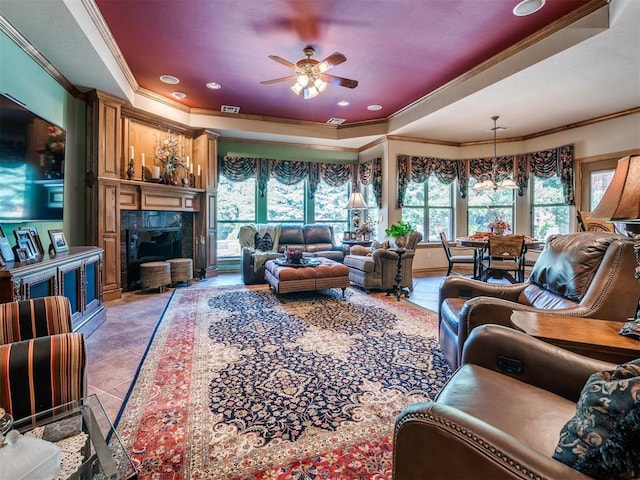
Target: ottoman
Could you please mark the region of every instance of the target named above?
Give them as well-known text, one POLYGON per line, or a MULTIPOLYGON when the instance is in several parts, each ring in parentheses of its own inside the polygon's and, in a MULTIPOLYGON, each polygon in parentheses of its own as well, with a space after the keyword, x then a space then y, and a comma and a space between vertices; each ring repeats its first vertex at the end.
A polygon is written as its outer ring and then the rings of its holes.
POLYGON ((148 262, 140 265, 140 281, 142 293, 144 293, 145 289, 155 288, 159 288, 160 293, 164 292, 165 287, 171 283, 170 263, 163 261, 161 262, 148 262))
POLYGON ((191 281, 193 277, 193 264, 192 259, 188 258, 176 258, 167 260, 170 265, 170 269, 171 283, 174 284, 185 282, 187 285, 191 285, 191 281))
POLYGON ((277 260, 270 260, 265 263, 265 278, 269 284, 278 294, 303 291, 311 291, 334 288, 341 288, 344 299, 346 288, 350 285, 349 278, 349 269, 344 265, 333 260, 321 257, 316 257, 310 260, 314 262, 313 266, 294 266, 280 265, 277 260))

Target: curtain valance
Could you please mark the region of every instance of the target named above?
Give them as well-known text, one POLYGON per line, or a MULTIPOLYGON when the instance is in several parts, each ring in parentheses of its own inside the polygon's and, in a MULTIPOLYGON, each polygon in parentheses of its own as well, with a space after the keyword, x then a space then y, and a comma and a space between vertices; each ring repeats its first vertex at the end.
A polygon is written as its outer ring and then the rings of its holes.
POLYGON ((522 155, 498 157, 495 162, 490 158, 482 158, 459 160, 453 160, 430 157, 421 157, 402 155, 397 155, 398 171, 397 177, 398 187, 398 208, 403 208, 407 184, 411 182, 418 183, 424 183, 430 174, 434 174, 442 183, 451 184, 457 177, 459 193, 462 198, 466 198, 470 176, 477 179, 489 173, 495 174, 495 180, 499 182, 512 174, 518 186, 518 195, 523 196, 531 174, 538 177, 547 178, 555 175, 559 176, 564 190, 565 202, 569 205, 574 205, 574 145, 566 145, 560 147, 522 155))
POLYGON ((259 195, 264 196, 268 180, 272 177, 287 185, 293 185, 307 179, 309 183, 310 197, 314 196, 320 180, 333 187, 341 186, 353 178, 353 165, 330 163, 316 163, 310 162, 227 156, 222 156, 218 158, 219 164, 218 171, 231 181, 240 182, 255 177, 258 187, 259 195))

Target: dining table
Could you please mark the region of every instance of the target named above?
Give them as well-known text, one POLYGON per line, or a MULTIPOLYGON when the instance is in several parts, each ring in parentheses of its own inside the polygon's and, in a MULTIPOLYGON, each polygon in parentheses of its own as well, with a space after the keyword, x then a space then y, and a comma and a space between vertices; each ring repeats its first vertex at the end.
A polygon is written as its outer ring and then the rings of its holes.
MULTIPOLYGON (((473 248, 474 254, 474 268, 473 279, 479 279, 480 275, 480 267, 483 257, 483 253, 486 249, 489 238, 492 234, 490 233, 477 233, 470 236, 465 236, 456 238, 456 242, 458 246, 473 248)), ((523 257, 528 250, 538 250, 544 247, 544 241, 528 236, 524 236, 525 248, 523 252, 523 257)))

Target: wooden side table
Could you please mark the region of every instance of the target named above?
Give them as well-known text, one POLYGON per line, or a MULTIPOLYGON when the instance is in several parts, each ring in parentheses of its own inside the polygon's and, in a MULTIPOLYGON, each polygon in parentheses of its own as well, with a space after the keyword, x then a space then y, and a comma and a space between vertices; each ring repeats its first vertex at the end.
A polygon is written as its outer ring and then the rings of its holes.
POLYGON ((398 256, 397 267, 396 271, 395 284, 391 289, 387 291, 387 295, 396 295, 397 300, 400 300, 401 295, 404 295, 407 299, 410 295, 410 291, 408 287, 402 285, 403 274, 403 270, 402 257, 405 253, 412 252, 414 250, 401 249, 397 248, 393 248, 388 251, 395 252, 398 256))
POLYGON ((618 364, 640 358, 640 341, 618 334, 624 322, 588 318, 547 315, 532 312, 514 311, 511 317, 511 321, 526 333, 547 342, 582 355, 618 364))

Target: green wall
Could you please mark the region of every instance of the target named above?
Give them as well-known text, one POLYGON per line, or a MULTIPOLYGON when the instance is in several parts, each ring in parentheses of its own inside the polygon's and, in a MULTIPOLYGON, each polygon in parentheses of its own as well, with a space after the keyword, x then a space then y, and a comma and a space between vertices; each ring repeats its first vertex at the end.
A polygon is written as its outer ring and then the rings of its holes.
POLYGON ((229 155, 229 156, 250 157, 265 158, 283 160, 317 162, 332 161, 338 163, 357 163, 358 159, 358 153, 349 151, 319 149, 279 145, 273 145, 261 143, 239 142, 235 142, 220 140, 218 143, 218 154, 222 156, 229 155))
POLYGON ((49 243, 47 230, 63 228, 69 245, 84 245, 84 181, 83 176, 85 159, 86 107, 84 102, 76 99, 4 33, 0 31, 0 92, 7 94, 25 104, 28 108, 42 117, 64 128, 67 132, 67 147, 65 165, 64 222, 44 222, 13 224, 3 224, 2 226, 7 236, 15 243, 12 232, 16 227, 36 226, 46 249, 49 243))

